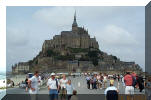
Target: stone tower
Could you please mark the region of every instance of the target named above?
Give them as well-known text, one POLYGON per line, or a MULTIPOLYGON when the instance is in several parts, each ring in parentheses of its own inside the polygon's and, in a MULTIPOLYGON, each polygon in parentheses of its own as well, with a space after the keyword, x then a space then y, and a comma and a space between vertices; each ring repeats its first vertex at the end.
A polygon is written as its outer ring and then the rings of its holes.
POLYGON ((76 11, 74 15, 74 20, 72 26, 72 30, 73 32, 77 32, 78 30, 78 25, 76 21, 76 11))

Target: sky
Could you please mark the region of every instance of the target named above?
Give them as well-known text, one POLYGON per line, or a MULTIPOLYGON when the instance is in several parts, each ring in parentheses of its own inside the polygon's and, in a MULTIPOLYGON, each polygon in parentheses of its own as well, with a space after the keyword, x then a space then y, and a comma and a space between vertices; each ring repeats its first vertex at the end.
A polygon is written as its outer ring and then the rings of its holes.
POLYGON ((42 45, 45 39, 46 40, 52 39, 54 35, 60 34, 61 31, 66 31, 71 30, 71 28, 75 11, 76 10, 78 26, 83 26, 88 30, 91 37, 96 37, 97 42, 98 40, 100 50, 101 50, 109 54, 115 55, 123 61, 134 61, 138 64, 145 70, 145 7, 143 6, 106 6, 86 7, 88 6, 82 7, 74 7, 70 6, 66 7, 66 6, 62 7, 58 6, 50 7, 11 7, 11 6, 6 9, 6 37, 6 60, 7 70, 11 70, 11 66, 19 62, 25 62, 34 58, 42 49, 42 45))

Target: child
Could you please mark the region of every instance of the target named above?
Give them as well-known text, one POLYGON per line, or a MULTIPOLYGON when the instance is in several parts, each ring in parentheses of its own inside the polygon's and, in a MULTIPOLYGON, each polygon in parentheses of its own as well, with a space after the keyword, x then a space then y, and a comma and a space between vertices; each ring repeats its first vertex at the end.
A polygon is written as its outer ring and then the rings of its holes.
POLYGON ((71 83, 71 80, 68 80, 66 87, 67 92, 67 96, 68 100, 70 100, 73 92, 74 88, 71 83))
POLYGON ((114 79, 113 76, 110 80, 110 84, 114 84, 114 79))
POLYGON ((75 89, 73 92, 73 95, 70 100, 78 100, 77 93, 77 91, 75 89))

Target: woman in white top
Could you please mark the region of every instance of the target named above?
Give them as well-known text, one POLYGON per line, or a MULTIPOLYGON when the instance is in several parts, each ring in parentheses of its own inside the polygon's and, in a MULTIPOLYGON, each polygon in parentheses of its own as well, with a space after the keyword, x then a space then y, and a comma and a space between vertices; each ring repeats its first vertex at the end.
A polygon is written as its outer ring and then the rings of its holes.
POLYGON ((107 75, 105 73, 103 79, 104 84, 104 88, 106 88, 107 79, 107 75))
POLYGON ((62 77, 64 77, 60 80, 60 84, 61 90, 60 92, 61 96, 61 100, 65 100, 66 98, 66 86, 68 81, 65 74, 63 74, 62 77))

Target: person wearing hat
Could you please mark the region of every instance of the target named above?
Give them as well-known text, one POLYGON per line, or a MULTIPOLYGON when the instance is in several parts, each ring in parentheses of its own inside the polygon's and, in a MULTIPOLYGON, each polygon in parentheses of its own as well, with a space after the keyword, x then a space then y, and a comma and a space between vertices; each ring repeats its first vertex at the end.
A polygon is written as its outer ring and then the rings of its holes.
POLYGON ((50 100, 58 100, 58 93, 59 87, 59 83, 57 79, 55 79, 55 73, 51 73, 51 75, 50 80, 49 78, 47 84, 50 96, 50 100))

